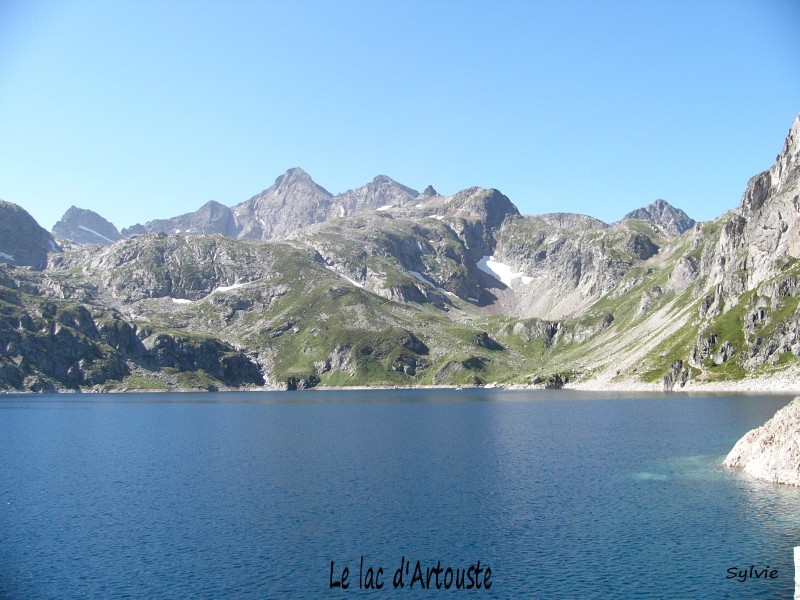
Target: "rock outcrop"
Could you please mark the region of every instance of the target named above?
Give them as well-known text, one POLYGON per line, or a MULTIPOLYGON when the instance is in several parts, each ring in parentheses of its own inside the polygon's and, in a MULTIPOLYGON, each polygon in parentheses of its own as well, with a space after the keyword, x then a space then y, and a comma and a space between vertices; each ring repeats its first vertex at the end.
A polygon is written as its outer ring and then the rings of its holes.
POLYGON ((53 228, 52 233, 62 239, 81 245, 106 245, 111 244, 121 239, 121 235, 115 226, 96 212, 71 206, 53 228))
POLYGON ((61 251, 51 234, 41 227, 31 215, 23 208, 15 204, 0 199, 0 263, 5 263, 16 266, 29 266, 38 269, 42 269, 46 266, 48 253, 61 251))
POLYGON ((6 306, 0 318, 0 390, 53 391, 61 389, 104 388, 115 389, 124 380, 134 374, 163 383, 165 387, 231 387, 262 386, 264 382, 259 366, 247 355, 228 344, 209 336, 157 332, 129 323, 118 313, 98 308, 89 309, 77 303, 39 298, 39 290, 17 285, 3 273, 4 267, 0 271, 0 299, 6 306))
POLYGON ((800 486, 800 395, 788 405, 779 411, 762 426, 750 431, 738 441, 724 461, 725 466, 741 470, 759 480, 796 486, 800 486))

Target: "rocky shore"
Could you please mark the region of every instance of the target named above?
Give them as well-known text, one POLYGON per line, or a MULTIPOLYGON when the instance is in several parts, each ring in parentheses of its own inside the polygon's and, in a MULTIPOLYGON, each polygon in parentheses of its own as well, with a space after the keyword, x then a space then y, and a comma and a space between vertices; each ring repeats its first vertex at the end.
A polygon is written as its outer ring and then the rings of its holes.
POLYGON ((754 478, 769 482, 800 486, 800 395, 788 405, 779 411, 762 426, 750 431, 738 441, 724 461, 725 466, 742 470, 754 478))

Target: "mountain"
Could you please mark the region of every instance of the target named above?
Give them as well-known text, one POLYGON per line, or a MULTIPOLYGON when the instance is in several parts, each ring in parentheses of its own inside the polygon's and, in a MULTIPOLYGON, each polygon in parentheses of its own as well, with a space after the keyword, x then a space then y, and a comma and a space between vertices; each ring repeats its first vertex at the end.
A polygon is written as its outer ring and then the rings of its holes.
POLYGON ((121 235, 115 226, 97 213, 92 211, 71 206, 53 228, 53 235, 76 244, 87 245, 92 245, 96 244, 103 245, 111 244, 120 239, 121 235))
POLYGON ((200 235, 217 234, 235 236, 238 232, 234 216, 230 208, 214 201, 209 201, 196 211, 167 219, 149 221, 144 225, 136 225, 122 230, 122 235, 126 237, 149 233, 188 234, 200 235))
POLYGON ((307 173, 299 168, 293 168, 277 179, 274 185, 247 201, 233 207, 239 230, 238 237, 257 239, 274 239, 281 238, 299 229, 335 218, 350 216, 362 210, 379 209, 405 205, 417 197, 418 193, 386 176, 379 176, 366 185, 335 196, 315 183, 307 173))
POLYGON ((238 226, 238 237, 253 239, 271 239, 280 237, 303 226, 320 222, 330 217, 331 213, 333 194, 316 184, 306 172, 299 168, 292 168, 276 179, 273 185, 247 201, 232 207, 238 226))
POLYGON ((616 288, 629 272, 654 256, 674 237, 659 227, 635 221, 624 221, 610 226, 589 216, 555 213, 535 216, 526 216, 506 221, 496 234, 497 244, 491 259, 497 266, 520 275, 507 283, 507 288, 499 291, 503 304, 503 312, 523 317, 560 318, 576 316, 616 288))
POLYGON ((692 219, 683 211, 674 207, 664 200, 658 199, 647 206, 633 211, 624 216, 622 220, 638 220, 649 221, 655 223, 661 227, 667 232, 673 235, 679 235, 695 225, 695 221, 692 219))
POLYGON ((161 232, 171 234, 209 234, 216 233, 232 237, 252 239, 274 239, 283 237, 301 228, 334 218, 352 215, 359 211, 407 204, 418 196, 417 192, 385 176, 377 176, 371 183, 335 196, 314 182, 306 172, 299 168, 292 168, 276 179, 272 186, 246 201, 229 208, 213 201, 206 204, 197 211, 168 219, 150 221, 143 225, 139 224, 122 230, 124 236, 161 232))
POLYGON ((45 268, 49 252, 56 252, 61 251, 50 233, 43 229, 27 211, 15 204, 0 199, 0 263, 6 263, 17 266, 29 266, 39 269, 45 268))
POLYGON ((286 389, 362 385, 503 384, 644 387, 650 389, 690 389, 700 384, 784 380, 800 383, 800 115, 773 166, 750 180, 738 207, 709 222, 691 224, 683 212, 660 200, 611 225, 588 216, 560 213, 522 216, 509 198, 496 189, 470 188, 446 197, 429 188, 420 195, 382 176, 361 188, 334 197, 299 169, 290 170, 261 194, 233 208, 236 235, 182 235, 189 220, 170 224, 183 232, 141 234, 106 246, 71 246, 49 256, 43 270, 0 266, 0 385, 4 389, 222 389, 263 386, 286 389))
POLYGON ((370 182, 362 187, 347 191, 333 198, 333 216, 342 217, 354 214, 362 210, 377 209, 384 210, 393 207, 399 207, 409 204, 419 196, 418 192, 393 180, 387 176, 379 175, 370 182))

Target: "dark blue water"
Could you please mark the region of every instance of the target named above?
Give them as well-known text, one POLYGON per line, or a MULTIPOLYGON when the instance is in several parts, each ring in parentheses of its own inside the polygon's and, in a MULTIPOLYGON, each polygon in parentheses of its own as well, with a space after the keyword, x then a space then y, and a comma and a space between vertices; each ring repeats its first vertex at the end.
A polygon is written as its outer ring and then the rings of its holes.
MULTIPOLYGON (((793 590, 792 546, 800 545, 800 490, 747 480, 718 466, 740 435, 770 418, 790 397, 715 397, 591 395, 567 392, 516 392, 465 390, 218 394, 89 395, 6 397, 0 399, 0 598, 343 598, 368 594, 357 588, 368 567, 384 568, 378 597, 430 597, 438 591, 410 585, 415 566, 447 569, 491 568, 490 589, 479 594, 499 598, 790 598, 793 590), (777 569, 775 579, 726 579, 729 567, 777 569), (394 589, 393 578, 403 559, 412 563, 402 588, 394 589), (347 566, 349 589, 330 589, 332 560, 336 583, 347 566)), ((451 590, 439 594, 472 595, 475 591, 451 590)))

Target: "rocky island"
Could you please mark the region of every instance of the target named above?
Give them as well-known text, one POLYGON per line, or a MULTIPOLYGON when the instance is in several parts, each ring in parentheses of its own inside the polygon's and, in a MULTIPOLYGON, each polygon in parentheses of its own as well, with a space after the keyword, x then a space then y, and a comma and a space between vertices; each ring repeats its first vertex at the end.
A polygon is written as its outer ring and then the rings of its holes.
POLYGON ((725 466, 736 469, 740 469, 754 478, 769 482, 800 486, 800 395, 788 405, 779 411, 762 426, 750 431, 738 441, 724 461, 725 466))

